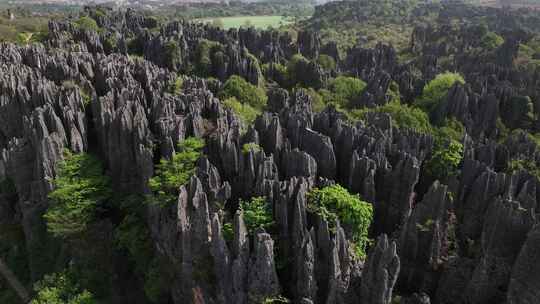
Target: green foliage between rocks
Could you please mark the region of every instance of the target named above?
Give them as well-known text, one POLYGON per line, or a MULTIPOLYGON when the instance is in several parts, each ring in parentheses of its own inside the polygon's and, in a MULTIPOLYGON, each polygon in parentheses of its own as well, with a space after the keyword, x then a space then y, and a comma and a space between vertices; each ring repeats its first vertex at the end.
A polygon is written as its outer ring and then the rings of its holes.
POLYGON ((298 83, 306 87, 311 87, 311 85, 302 81, 304 77, 301 75, 303 70, 304 72, 310 61, 300 54, 295 54, 289 61, 286 67, 287 73, 287 77, 289 85, 293 86, 298 83))
POLYGON ((50 205, 44 216, 47 223, 48 231, 57 237, 66 238, 79 234, 85 231, 87 227, 94 219, 98 207, 109 199, 112 193, 110 186, 110 179, 103 174, 103 168, 101 162, 95 157, 86 153, 76 154, 66 151, 64 156, 65 160, 59 165, 57 177, 53 181, 55 189, 49 195, 50 200, 50 205))
POLYGON ((415 101, 415 105, 421 109, 428 114, 432 112, 437 105, 447 94, 449 90, 456 82, 464 85, 465 81, 461 75, 456 73, 446 72, 436 76, 436 77, 424 86, 422 95, 419 99, 415 101))
POLYGON ((253 123, 257 117, 262 112, 258 110, 247 104, 240 103, 235 97, 231 97, 226 99, 223 103, 225 107, 230 109, 246 124, 253 124, 253 123))
POLYGON ((534 160, 520 159, 512 159, 508 164, 508 166, 506 172, 509 174, 511 174, 518 171, 524 170, 528 172, 539 180, 540 180, 540 167, 534 160))
POLYGON ((80 288, 72 274, 66 271, 63 272, 46 275, 42 280, 35 284, 34 288, 36 295, 30 304, 98 304, 91 293, 80 288))
POLYGON ((393 101, 381 106, 372 109, 367 108, 358 110, 352 110, 349 114, 351 118, 364 120, 368 112, 372 112, 387 113, 391 115, 394 125, 401 129, 412 129, 422 133, 431 133, 433 129, 429 121, 428 115, 420 109, 399 103, 399 101, 393 101))
POLYGON ((256 229, 261 228, 265 229, 267 232, 274 224, 271 208, 264 197, 253 197, 248 201, 240 200, 240 208, 242 211, 245 224, 250 234, 254 233, 256 229))
POLYGON ((504 38, 494 32, 487 32, 482 38, 481 43, 482 47, 488 50, 493 50, 497 48, 503 44, 504 42, 504 38))
POLYGON ((242 152, 245 154, 249 153, 249 151, 259 152, 263 149, 257 144, 252 142, 251 143, 247 143, 242 146, 242 152))
POLYGON ((211 76, 212 72, 212 61, 211 54, 217 49, 221 48, 221 44, 218 42, 202 39, 199 43, 195 52, 195 72, 198 76, 203 77, 207 77, 211 76))
POLYGON ((266 298, 263 300, 262 304, 285 304, 290 303, 292 302, 288 299, 280 295, 278 296, 266 298))
POLYGON ((329 89, 331 93, 330 95, 326 95, 326 103, 333 103, 338 105, 343 108, 351 108, 351 103, 355 98, 359 98, 362 92, 366 88, 366 83, 358 78, 344 76, 340 76, 333 79, 329 82, 329 89))
POLYGON ((335 59, 327 55, 322 54, 320 55, 319 55, 316 61, 320 66, 327 70, 335 70, 336 68, 336 64, 335 59))
POLYGON ((161 159, 160 163, 156 166, 155 175, 149 181, 149 186, 153 193, 150 202, 160 205, 165 205, 172 202, 176 199, 180 187, 186 184, 195 172, 196 166, 196 162, 202 154, 202 150, 204 146, 204 141, 198 138, 190 137, 181 142, 178 146, 178 152, 174 153, 171 159, 161 159))
POLYGON ((97 32, 100 29, 95 20, 90 17, 86 16, 83 16, 81 17, 75 21, 75 25, 79 28, 86 31, 93 31, 97 32))
POLYGON ((463 156, 463 145, 458 141, 452 138, 448 135, 439 135, 440 137, 436 138, 435 145, 432 156, 426 163, 425 168, 428 174, 435 179, 445 181, 450 177, 458 175, 459 171, 459 166, 461 163, 463 156))
POLYGON ((264 109, 267 103, 268 98, 264 89, 251 84, 241 77, 237 75, 233 75, 224 84, 223 88, 219 94, 219 97, 223 100, 233 97, 237 99, 240 103, 248 105, 255 109, 260 110, 264 109))
POLYGON ((167 59, 166 61, 169 68, 173 70, 176 70, 177 65, 179 65, 181 61, 180 47, 176 41, 168 41, 165 45, 165 54, 167 59))
POLYGON ((373 206, 369 203, 362 201, 358 195, 350 194, 346 189, 339 185, 334 185, 319 189, 313 189, 308 194, 308 207, 310 211, 318 214, 327 220, 329 224, 333 224, 337 218, 349 233, 351 238, 354 243, 354 248, 356 253, 359 258, 365 258, 366 254, 366 249, 370 242, 368 235, 368 231, 373 219, 373 206))

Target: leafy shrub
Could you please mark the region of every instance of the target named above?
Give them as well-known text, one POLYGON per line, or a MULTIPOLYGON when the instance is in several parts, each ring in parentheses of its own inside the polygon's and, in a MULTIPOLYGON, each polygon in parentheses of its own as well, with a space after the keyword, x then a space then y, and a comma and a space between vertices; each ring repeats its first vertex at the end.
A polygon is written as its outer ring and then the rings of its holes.
POLYGON ((262 110, 266 105, 268 98, 264 89, 258 87, 251 84, 239 76, 233 75, 226 81, 221 92, 220 91, 219 97, 224 100, 228 98, 235 97, 240 103, 248 105, 258 110, 262 110))
POLYGON ((198 42, 199 43, 195 52, 195 71, 198 76, 203 77, 207 77, 211 76, 212 72, 212 62, 211 55, 215 50, 220 48, 221 44, 217 42, 204 39, 198 42))
POLYGON ((242 152, 245 154, 249 153, 249 151, 251 151, 258 152, 262 150, 260 146, 258 144, 254 143, 247 143, 242 146, 242 152))
POLYGON ((440 180, 444 180, 452 176, 456 176, 459 172, 458 169, 463 157, 463 145, 459 142, 455 140, 451 139, 447 145, 436 144, 431 158, 427 161, 426 165, 426 169, 429 175, 436 179, 440 180))
POLYGON ((285 304, 290 303, 292 302, 288 299, 280 295, 278 296, 266 298, 263 300, 262 304, 285 304))
POLYGON ((291 58, 287 64, 287 73, 288 83, 290 87, 299 86, 308 88, 310 87, 318 89, 322 87, 324 83, 324 78, 322 73, 321 68, 318 64, 307 59, 300 54, 296 54, 291 58))
POLYGON ((178 65, 179 65, 181 61, 180 48, 177 42, 172 40, 166 43, 165 46, 166 61, 169 68, 173 70, 175 70, 178 65))
POLYGON ((99 26, 97 24, 95 20, 87 16, 82 16, 77 20, 75 21, 75 25, 79 28, 86 31, 93 31, 97 32, 99 30, 99 26))
POLYGON ((261 112, 252 107, 248 104, 243 104, 239 102, 236 98, 232 97, 224 100, 224 106, 232 110, 235 114, 239 116, 242 121, 247 124, 253 124, 257 116, 261 114, 261 112))
POLYGON ((370 241, 368 237, 368 230, 373 220, 373 208, 371 204, 361 200, 358 195, 350 194, 346 189, 339 185, 334 185, 319 189, 313 189, 308 194, 308 208, 313 212, 317 213, 327 220, 332 225, 336 218, 343 224, 346 230, 350 232, 354 245, 356 253, 360 258, 366 257, 366 249, 370 241))
POLYGON ((303 70, 305 70, 305 66, 309 65, 309 60, 300 54, 295 54, 289 61, 287 64, 287 74, 290 81, 293 85, 299 82, 300 77, 299 73, 303 70))
POLYGON ((450 119, 446 119, 441 127, 433 129, 432 133, 435 142, 432 153, 431 158, 426 161, 424 168, 430 179, 437 180, 445 180, 453 176, 458 175, 459 169, 463 156, 463 146, 460 142, 464 136, 465 130, 464 126, 454 118, 450 119))
POLYGON ((153 303, 165 303, 168 296, 168 287, 170 282, 173 278, 170 267, 169 263, 162 258, 158 257, 154 257, 149 263, 148 269, 146 271, 144 279, 144 292, 147 298, 153 303))
POLYGON ((497 48, 503 44, 504 42, 504 38, 494 32, 487 32, 482 38, 481 43, 482 47, 488 50, 493 50, 497 48))
POLYGON ((16 39, 17 43, 21 44, 22 45, 26 45, 32 42, 33 33, 26 32, 22 32, 17 34, 16 39))
POLYGON ((139 273, 145 273, 153 256, 153 249, 148 227, 146 225, 144 210, 144 204, 141 204, 144 200, 135 196, 130 196, 121 200, 120 207, 122 213, 124 213, 122 220, 114 232, 115 243, 118 248, 126 250, 135 265, 135 271, 139 273))
POLYGON ((176 198, 180 187, 186 184, 195 172, 196 166, 196 162, 201 155, 204 145, 204 141, 198 138, 190 137, 181 142, 178 146, 179 151, 173 154, 172 159, 161 159, 160 163, 156 166, 155 175, 149 181, 149 186, 154 195, 151 198, 151 203, 155 203, 163 205, 173 202, 176 198))
POLYGON ((328 102, 335 103, 339 105, 344 108, 348 108, 353 100, 354 99, 359 97, 366 86, 366 83, 361 80, 357 78, 344 76, 340 76, 330 81, 329 88, 332 94, 330 97, 330 100, 326 100, 327 104, 328 102))
POLYGON ((349 115, 356 119, 365 119, 367 113, 372 112, 387 113, 391 115, 394 125, 399 128, 402 129, 406 128, 415 130, 422 133, 432 133, 432 127, 426 113, 419 109, 414 107, 411 107, 405 104, 401 104, 397 101, 393 101, 382 106, 370 109, 352 110, 349 115))
POLYGON ((449 119, 445 119, 442 126, 438 128, 435 128, 433 134, 435 138, 435 143, 440 146, 444 145, 450 140, 461 141, 464 135, 465 131, 463 124, 453 117, 449 119))
POLYGON ((155 255, 149 227, 147 226, 146 215, 146 207, 144 203, 144 197, 140 197, 135 195, 131 195, 120 199, 120 212, 123 217, 120 223, 114 231, 114 237, 116 249, 125 251, 129 257, 130 267, 137 276, 144 279, 144 291, 147 298, 154 303, 161 303, 160 299, 166 295, 168 283, 167 282, 170 278, 170 274, 164 265, 164 261, 159 255, 155 255))
POLYGON ((174 82, 170 87, 170 92, 175 95, 177 95, 181 93, 184 82, 184 79, 181 75, 177 76, 174 82))
POLYGON ((95 157, 86 153, 78 154, 71 154, 68 150, 65 153, 65 160, 59 165, 57 177, 53 181, 55 188, 49 195, 51 202, 44 216, 46 220, 48 229, 54 236, 63 238, 73 236, 81 233, 85 231, 89 223, 93 222, 97 207, 111 197, 110 179, 103 174, 103 170, 101 162, 95 157))
POLYGON ((415 105, 421 109, 425 112, 429 114, 437 105, 447 94, 449 90, 456 82, 459 83, 464 84, 465 82, 463 78, 460 74, 447 72, 435 76, 437 77, 424 86, 422 95, 416 102, 415 100, 415 105))
POLYGON ((233 225, 231 222, 228 222, 224 223, 222 228, 223 236, 226 241, 232 241, 234 238, 234 232, 233 225))
POLYGON ((127 48, 129 54, 132 55, 142 56, 144 51, 144 42, 137 38, 131 38, 126 40, 126 44, 127 48))
POLYGON ((532 160, 522 159, 512 159, 508 164, 506 172, 509 174, 515 173, 513 172, 524 170, 528 172, 539 180, 540 180, 540 167, 536 162, 532 160))
POLYGON ((76 282, 75 278, 67 272, 63 272, 50 275, 46 275, 42 280, 35 284, 34 289, 37 295, 29 304, 96 304, 98 303, 90 292, 81 289, 76 282))
POLYGON ((271 208, 264 197, 254 197, 249 201, 240 200, 240 208, 243 212, 243 218, 249 233, 252 234, 255 230, 259 228, 263 228, 266 230, 270 229, 274 224, 271 208))
POLYGON ((288 76, 287 67, 281 64, 277 63, 271 63, 269 64, 263 64, 262 66, 262 70, 265 77, 274 81, 280 85, 282 87, 288 87, 289 85, 289 80, 288 76))
POLYGON ((305 91, 305 93, 311 97, 312 105, 312 110, 317 113, 323 111, 326 106, 323 96, 316 91, 312 88, 305 89, 301 89, 305 91))
POLYGON ((114 52, 117 47, 118 43, 118 41, 115 35, 110 35, 102 39, 104 49, 106 53, 110 53, 114 52))
POLYGON ((526 129, 530 127, 532 123, 535 119, 534 115, 533 102, 529 96, 515 96, 506 101, 501 104, 501 117, 505 125, 511 129, 521 128, 522 129, 526 129))
POLYGON ((327 70, 335 70, 336 68, 336 63, 334 59, 334 58, 324 54, 320 54, 316 61, 321 67, 322 67, 327 70))

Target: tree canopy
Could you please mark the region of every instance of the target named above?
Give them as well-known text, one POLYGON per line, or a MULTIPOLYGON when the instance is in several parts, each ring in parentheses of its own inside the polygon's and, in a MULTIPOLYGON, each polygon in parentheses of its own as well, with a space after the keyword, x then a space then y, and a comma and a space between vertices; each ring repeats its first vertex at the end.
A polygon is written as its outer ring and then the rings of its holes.
POLYGON ((349 194, 348 190, 339 185, 333 185, 318 189, 314 189, 308 193, 308 208, 312 211, 327 219, 331 226, 337 218, 350 234, 354 244, 356 254, 361 258, 366 257, 366 249, 370 241, 368 237, 368 231, 373 219, 373 206, 369 203, 361 200, 358 195, 349 194))
POLYGON ((47 228, 54 236, 63 238, 73 236, 81 233, 85 231, 87 227, 94 219, 95 214, 99 205, 103 203, 111 197, 112 193, 110 186, 110 179, 104 175, 102 165, 99 159, 89 154, 84 153, 76 154, 66 151, 64 161, 59 165, 57 177, 53 181, 55 189, 49 195, 50 200, 50 205, 44 216, 47 222, 47 228))
POLYGON ((171 159, 161 159, 159 164, 156 166, 155 175, 149 181, 149 186, 153 193, 151 201, 158 204, 166 204, 175 200, 181 186, 186 184, 195 172, 196 166, 196 162, 202 154, 202 150, 204 146, 204 142, 201 138, 190 137, 179 143, 178 148, 178 152, 174 153, 171 159))
POLYGON ((266 106, 268 97, 267 96, 265 90, 252 84, 248 82, 243 78, 237 75, 233 75, 226 81, 221 92, 220 91, 219 97, 224 100, 233 97, 237 99, 240 103, 248 105, 256 109, 261 110, 266 106))
POLYGON ((465 82, 464 78, 458 73, 445 72, 436 76, 436 77, 424 86, 422 95, 417 101, 416 99, 415 105, 420 108, 427 113, 431 113, 432 111, 437 105, 447 94, 449 90, 456 82, 459 83, 464 84, 465 82))

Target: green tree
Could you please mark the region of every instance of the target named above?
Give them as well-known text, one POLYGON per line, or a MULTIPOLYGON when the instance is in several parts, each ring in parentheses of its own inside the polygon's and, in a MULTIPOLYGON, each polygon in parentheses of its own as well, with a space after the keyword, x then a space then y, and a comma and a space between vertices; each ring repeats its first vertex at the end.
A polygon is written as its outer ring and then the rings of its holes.
POLYGON ((324 54, 321 54, 317 59, 317 63, 322 67, 327 70, 335 70, 336 68, 336 63, 334 59, 334 58, 324 54))
POLYGON ((98 304, 91 293, 85 290, 81 289, 72 275, 65 271, 66 272, 56 273, 50 275, 46 275, 42 280, 35 284, 34 288, 36 295, 34 299, 29 304, 98 304))
POLYGON ((18 44, 26 45, 32 42, 33 33, 26 32, 22 32, 17 34, 17 38, 16 39, 18 44))
POLYGON ((155 175, 149 181, 149 186, 153 193, 150 202, 163 205, 173 202, 176 198, 180 187, 186 184, 195 172, 196 166, 196 162, 202 154, 202 150, 204 146, 204 140, 197 138, 191 137, 186 139, 179 144, 179 151, 174 154, 171 159, 161 159, 160 163, 156 166, 155 175))
POLYGON ((166 61, 169 68, 173 70, 176 70, 177 66, 181 63, 181 58, 180 47, 179 47, 177 42, 172 40, 168 41, 165 45, 165 52, 167 60, 166 61))
POLYGON ((368 112, 389 113, 395 126, 401 129, 413 129, 421 133, 431 133, 433 129, 429 121, 427 114, 418 108, 408 106, 408 105, 399 103, 399 101, 393 101, 381 106, 369 109, 356 109, 351 111, 349 115, 353 118, 364 120, 368 112))
POLYGON ((331 100, 327 100, 327 103, 331 102, 337 104, 343 108, 350 108, 351 103, 354 99, 359 97, 366 86, 366 83, 361 80, 357 78, 344 76, 340 76, 330 81, 329 85, 329 89, 332 93, 331 100))
POLYGON ((93 31, 97 32, 99 30, 99 26, 97 24, 95 20, 87 16, 82 16, 77 20, 75 21, 75 25, 79 28, 86 31, 93 31))
POLYGON ((311 212, 315 212, 327 220, 331 225, 337 218, 341 222, 345 229, 350 235, 354 243, 355 251, 359 258, 364 258, 366 255, 366 249, 370 241, 368 237, 368 231, 373 219, 373 208, 370 203, 362 201, 358 195, 350 194, 346 189, 339 185, 333 185, 318 189, 313 189, 308 194, 308 208, 311 212))
POLYGON ((463 145, 456 140, 450 139, 446 145, 438 144, 435 146, 432 157, 426 162, 426 169, 429 175, 435 179, 440 180, 444 180, 452 176, 457 176, 459 167, 463 157, 463 145))
POLYGON ((534 160, 520 159, 512 159, 512 160, 508 162, 506 173, 511 174, 515 172, 524 170, 525 171, 534 176, 539 180, 540 180, 540 165, 535 162, 534 160))
POLYGON ((59 165, 57 177, 53 181, 55 189, 49 195, 50 200, 50 205, 44 216, 47 223, 48 231, 57 237, 65 238, 77 235, 85 231, 88 225, 94 220, 98 206, 104 203, 110 198, 112 193, 110 185, 110 179, 104 175, 101 162, 95 157, 86 153, 76 154, 66 151, 64 156, 65 160, 59 165))
POLYGON ((271 208, 264 197, 254 197, 247 201, 240 200, 240 208, 243 212, 243 218, 249 233, 252 234, 258 228, 263 228, 266 230, 270 229, 274 224, 271 208))
POLYGON ((263 64, 262 67, 262 71, 264 75, 267 79, 270 79, 276 82, 282 87, 288 87, 289 85, 289 80, 288 76, 287 67, 281 64, 277 63, 272 63, 268 64, 263 64))
POLYGON ((529 96, 514 96, 507 101, 501 104, 501 117, 505 125, 511 129, 528 129, 531 125, 535 119, 534 114, 534 108, 532 100, 529 96))
POLYGON ((494 32, 487 32, 482 38, 481 43, 482 47, 488 50, 493 50, 497 48, 503 44, 504 42, 504 38, 494 32))
POLYGON ((324 110, 326 106, 323 96, 317 92, 317 91, 312 88, 308 88, 308 89, 301 88, 302 91, 303 89, 305 93, 310 96, 311 100, 312 108, 314 112, 318 113, 324 110))
POLYGON ((226 99, 223 103, 225 107, 230 109, 246 124, 253 124, 257 116, 261 114, 261 111, 257 110, 248 104, 243 104, 238 101, 235 97, 231 97, 226 99))
POLYGON ((199 41, 199 43, 195 51, 195 71, 198 76, 203 77, 207 77, 211 76, 212 72, 212 60, 211 55, 217 50, 221 49, 221 43, 204 39, 203 39, 199 41))
POLYGON ((247 143, 242 146, 242 153, 246 154, 250 152, 251 151, 258 152, 262 150, 262 149, 258 144, 251 142, 249 143, 247 143))
POLYGON ((291 85, 293 85, 299 82, 301 78, 301 73, 306 70, 305 66, 309 65, 309 60, 300 54, 295 54, 289 61, 286 66, 287 72, 287 76, 291 85))
POLYGON ((444 181, 453 176, 457 176, 459 173, 459 167, 462 161, 463 155, 463 146, 460 141, 462 140, 465 133, 465 129, 463 125, 454 118, 450 119, 446 119, 441 127, 437 128, 433 128, 432 134, 435 142, 432 153, 431 158, 426 161, 424 168, 431 179, 444 181))
POLYGON ((415 101, 415 105, 427 113, 431 113, 447 94, 449 90, 456 82, 464 85, 465 81, 461 75, 456 73, 446 72, 436 76, 436 77, 424 86, 422 95, 419 99, 415 101))
POLYGON ((233 97, 237 99, 240 103, 249 105, 253 108, 258 110, 262 110, 266 106, 268 97, 267 96, 265 90, 252 84, 248 82, 243 78, 236 75, 232 75, 224 84, 223 88, 219 94, 219 97, 223 100, 233 97))

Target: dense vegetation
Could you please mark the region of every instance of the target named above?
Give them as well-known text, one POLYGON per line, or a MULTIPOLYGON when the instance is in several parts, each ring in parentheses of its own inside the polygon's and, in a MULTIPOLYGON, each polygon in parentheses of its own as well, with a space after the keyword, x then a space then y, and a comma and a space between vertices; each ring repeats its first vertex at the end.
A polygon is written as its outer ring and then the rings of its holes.
MULTIPOLYGON (((0 17, 0 39, 15 44, 2 44, 0 114, 0 260, 32 295, 31 304, 105 304, 117 301, 160 304, 232 302, 233 297, 258 303, 289 303, 372 302, 393 303, 420 303, 415 297, 448 304, 513 302, 510 297, 530 285, 514 283, 537 257, 524 243, 534 241, 540 173, 540 16, 532 10, 500 10, 457 3, 387 0, 334 1, 314 8, 312 2, 195 3, 158 7, 154 11, 116 10, 104 6, 50 11, 38 16, 14 9, 16 18, 0 17), (245 16, 282 16, 293 23, 265 30, 244 23, 245 16), (181 21, 212 17, 210 25, 181 21), (501 235, 496 244, 484 238, 486 234, 501 235), (181 188, 186 190, 187 199, 178 201, 181 188), (234 18, 235 26, 225 23, 226 16, 234 18), (237 226, 241 216, 247 230, 237 226)), ((0 303, 19 303, 8 276, 0 277, 0 303)))
POLYGON ((254 1, 249 3, 238 1, 230 1, 227 6, 220 3, 209 2, 207 3, 194 3, 180 4, 179 9, 175 9, 173 16, 188 19, 192 19, 216 17, 252 16, 279 16, 302 17, 311 15, 313 8, 311 1, 297 1, 293 2, 276 0, 272 1, 258 2, 254 1))
POLYGON ((331 224, 338 220, 342 223, 347 231, 350 231, 351 236, 357 256, 364 259, 366 255, 366 249, 371 242, 368 236, 369 228, 373 219, 373 208, 371 204, 363 201, 356 195, 352 195, 344 188, 339 185, 335 185, 318 189, 314 189, 308 195, 309 204, 310 211, 316 213, 327 220, 331 224))
POLYGON ((427 113, 431 113, 447 94, 449 90, 455 83, 459 83, 464 84, 465 82, 462 76, 458 74, 446 72, 447 73, 439 74, 424 87, 422 91, 422 96, 415 102, 415 106, 419 107, 422 110, 427 113))
POLYGON ((55 189, 49 195, 52 202, 44 217, 47 222, 48 231, 57 237, 64 238, 68 238, 83 233, 94 220, 99 209, 112 196, 109 178, 103 174, 103 168, 101 162, 94 156, 87 154, 73 154, 66 150, 65 155, 65 161, 59 166, 57 177, 54 181, 54 185, 55 189))
POLYGON ((35 284, 36 297, 31 302, 31 304, 95 304, 98 302, 93 298, 92 294, 85 290, 81 290, 77 282, 77 278, 64 271, 63 273, 55 273, 51 275, 46 275, 43 280, 35 284))
POLYGON ((247 201, 240 201, 240 209, 243 213, 246 226, 249 232, 253 234, 257 230, 255 229, 261 228, 267 230, 271 228, 274 223, 272 213, 269 205, 264 197, 255 197, 247 201))
POLYGON ((198 138, 190 137, 179 143, 177 152, 172 155, 171 159, 161 159, 159 164, 156 167, 155 175, 149 181, 149 186, 153 193, 151 200, 154 203, 166 205, 174 201, 178 194, 179 188, 187 183, 195 171, 197 161, 201 155, 201 152, 204 146, 204 141, 198 138))

